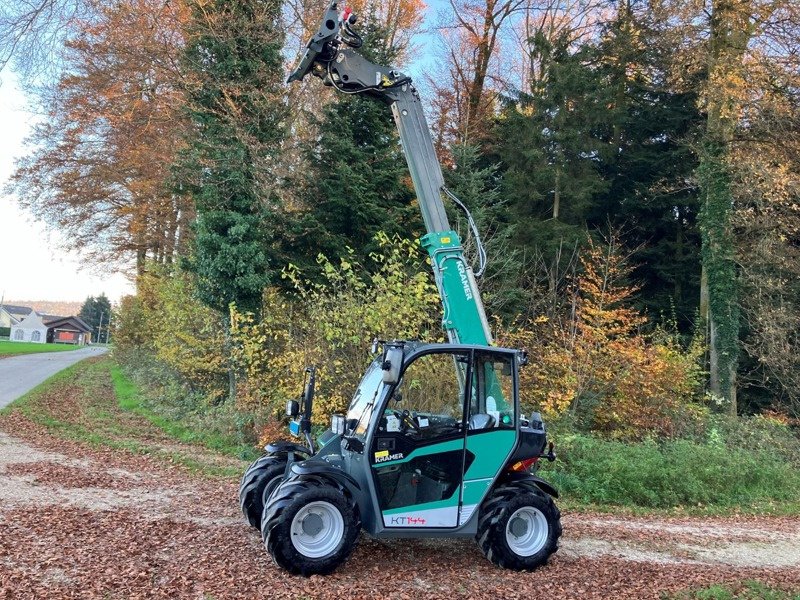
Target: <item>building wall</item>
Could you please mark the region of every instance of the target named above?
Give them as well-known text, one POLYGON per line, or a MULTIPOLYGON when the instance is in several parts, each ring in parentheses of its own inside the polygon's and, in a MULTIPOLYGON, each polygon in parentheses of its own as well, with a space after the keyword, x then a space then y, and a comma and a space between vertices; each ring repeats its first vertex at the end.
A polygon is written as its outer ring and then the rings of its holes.
POLYGON ((0 327, 11 327, 14 322, 11 317, 4 309, 0 308, 0 327))
POLYGON ((47 328, 43 323, 41 317, 34 312, 26 318, 11 327, 10 340, 22 342, 46 343, 47 337, 47 328))
POLYGON ((52 343, 63 343, 80 345, 84 345, 88 339, 88 335, 75 330, 56 328, 52 331, 52 343))
POLYGON ((47 327, 37 328, 26 328, 21 325, 11 326, 10 341, 30 342, 46 344, 47 331, 47 327))

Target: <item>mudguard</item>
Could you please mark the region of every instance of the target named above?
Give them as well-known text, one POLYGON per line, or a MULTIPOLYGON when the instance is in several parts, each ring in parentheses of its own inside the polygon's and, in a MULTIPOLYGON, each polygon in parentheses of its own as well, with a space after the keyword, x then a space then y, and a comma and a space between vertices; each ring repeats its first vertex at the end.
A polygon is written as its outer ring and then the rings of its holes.
POLYGON ((502 477, 500 482, 506 484, 512 484, 533 485, 554 498, 559 498, 559 491, 550 483, 528 472, 506 472, 506 474, 502 477))
POLYGON ((306 447, 292 442, 282 441, 277 441, 269 444, 265 447, 266 452, 271 454, 280 453, 296 453, 303 454, 307 456, 311 456, 311 451, 306 447))
POLYGON ((351 475, 323 460, 317 460, 312 459, 291 464, 290 474, 300 478, 311 477, 323 478, 334 482, 340 487, 347 491, 353 498, 358 499, 360 496, 361 487, 358 483, 351 475))

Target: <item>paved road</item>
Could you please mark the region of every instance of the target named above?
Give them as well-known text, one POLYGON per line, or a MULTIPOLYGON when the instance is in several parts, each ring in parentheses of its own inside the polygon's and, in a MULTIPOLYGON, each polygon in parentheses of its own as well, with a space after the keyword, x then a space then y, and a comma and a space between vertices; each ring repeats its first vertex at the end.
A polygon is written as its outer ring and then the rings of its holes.
POLYGON ((17 356, 0 360, 0 410, 58 372, 86 358, 99 355, 107 352, 107 348, 97 347, 91 347, 73 351, 32 354, 17 356))

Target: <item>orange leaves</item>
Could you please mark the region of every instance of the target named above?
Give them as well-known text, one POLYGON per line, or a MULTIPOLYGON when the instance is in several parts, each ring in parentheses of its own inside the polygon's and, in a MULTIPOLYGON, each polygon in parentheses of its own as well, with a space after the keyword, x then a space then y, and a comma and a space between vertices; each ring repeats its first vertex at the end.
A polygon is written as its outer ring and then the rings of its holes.
POLYGON ((39 125, 31 141, 31 152, 14 175, 13 183, 22 201, 39 218, 60 228, 73 246, 84 249, 87 260, 97 263, 137 257, 141 269, 145 255, 162 262, 170 261, 180 244, 179 238, 191 218, 192 207, 185 199, 177 198, 169 187, 170 165, 180 148, 185 121, 181 114, 182 93, 177 61, 186 13, 182 1, 165 3, 159 0, 127 0, 111 4, 95 3, 96 17, 81 25, 81 31, 67 41, 64 56, 66 70, 45 103, 50 117, 39 125))
POLYGON ((603 247, 590 240, 581 260, 582 269, 574 285, 574 316, 565 326, 541 316, 528 323, 525 329, 503 334, 502 344, 527 348, 532 362, 521 374, 522 401, 528 411, 534 407, 552 417, 569 413, 588 428, 622 438, 640 438, 650 434, 671 435, 679 425, 680 416, 690 413, 703 379, 698 363, 704 348, 697 340, 685 351, 672 335, 660 330, 648 338, 639 331, 648 319, 628 305, 637 288, 626 282, 630 269, 615 237, 611 236, 603 247))
POLYGON ((403 31, 409 32, 413 31, 421 25, 427 5, 421 0, 385 0, 381 2, 374 2, 370 0, 350 0, 349 5, 357 15, 365 15, 372 12, 379 18, 384 25, 396 28, 403 31))

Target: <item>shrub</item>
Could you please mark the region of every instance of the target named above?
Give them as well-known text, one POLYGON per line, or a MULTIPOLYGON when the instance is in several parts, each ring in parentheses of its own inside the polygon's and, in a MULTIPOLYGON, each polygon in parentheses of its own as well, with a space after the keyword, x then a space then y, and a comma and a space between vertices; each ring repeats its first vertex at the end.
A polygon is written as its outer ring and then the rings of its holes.
POLYGON ((318 285, 305 280, 294 266, 285 271, 285 276, 295 284, 296 298, 288 299, 273 291, 266 292, 262 321, 256 322, 251 315, 232 309, 232 334, 236 362, 245 376, 240 382, 239 400, 246 408, 271 407, 277 412, 282 410, 287 398, 296 397, 301 390, 304 367, 312 364, 318 366, 317 387, 314 415, 317 423, 326 422, 331 413, 345 410, 369 360, 368 349, 373 337, 408 339, 419 338, 435 341, 442 337, 439 320, 439 297, 428 268, 423 266, 418 243, 379 234, 376 240, 383 252, 371 254, 372 270, 354 262, 352 253, 336 265, 323 256, 318 259, 323 271, 324 282, 318 285))
POLYGON ((526 410, 539 409, 550 419, 568 414, 581 429, 601 432, 620 439, 638 439, 655 434, 661 437, 673 437, 681 433, 681 428, 704 414, 703 406, 696 402, 700 396, 703 374, 698 366, 704 350, 698 339, 684 350, 676 337, 661 330, 650 336, 644 336, 639 329, 647 320, 636 310, 627 306, 637 288, 624 283, 630 270, 613 236, 605 249, 589 240, 586 252, 581 258, 582 271, 574 288, 574 307, 572 319, 565 323, 556 323, 542 316, 513 331, 504 332, 500 337, 503 345, 528 348, 532 364, 521 373, 522 402, 526 410))
MULTIPOLYGON (((800 494, 800 474, 795 466, 767 448, 739 447, 714 438, 705 444, 683 439, 658 442, 651 439, 638 443, 625 443, 583 434, 568 434, 555 437, 559 460, 547 468, 548 476, 566 497, 586 503, 662 508, 703 505, 744 506, 756 501, 794 501, 800 494)), ((794 439, 794 448, 800 447, 800 442, 794 439)))
POLYGON ((196 300, 194 280, 189 274, 152 265, 152 269, 137 279, 137 296, 124 298, 115 316, 116 328, 114 334, 118 357, 124 363, 132 363, 126 357, 129 352, 140 349, 147 350, 180 377, 183 385, 215 402, 224 397, 227 360, 224 349, 226 327, 221 315, 196 300))

